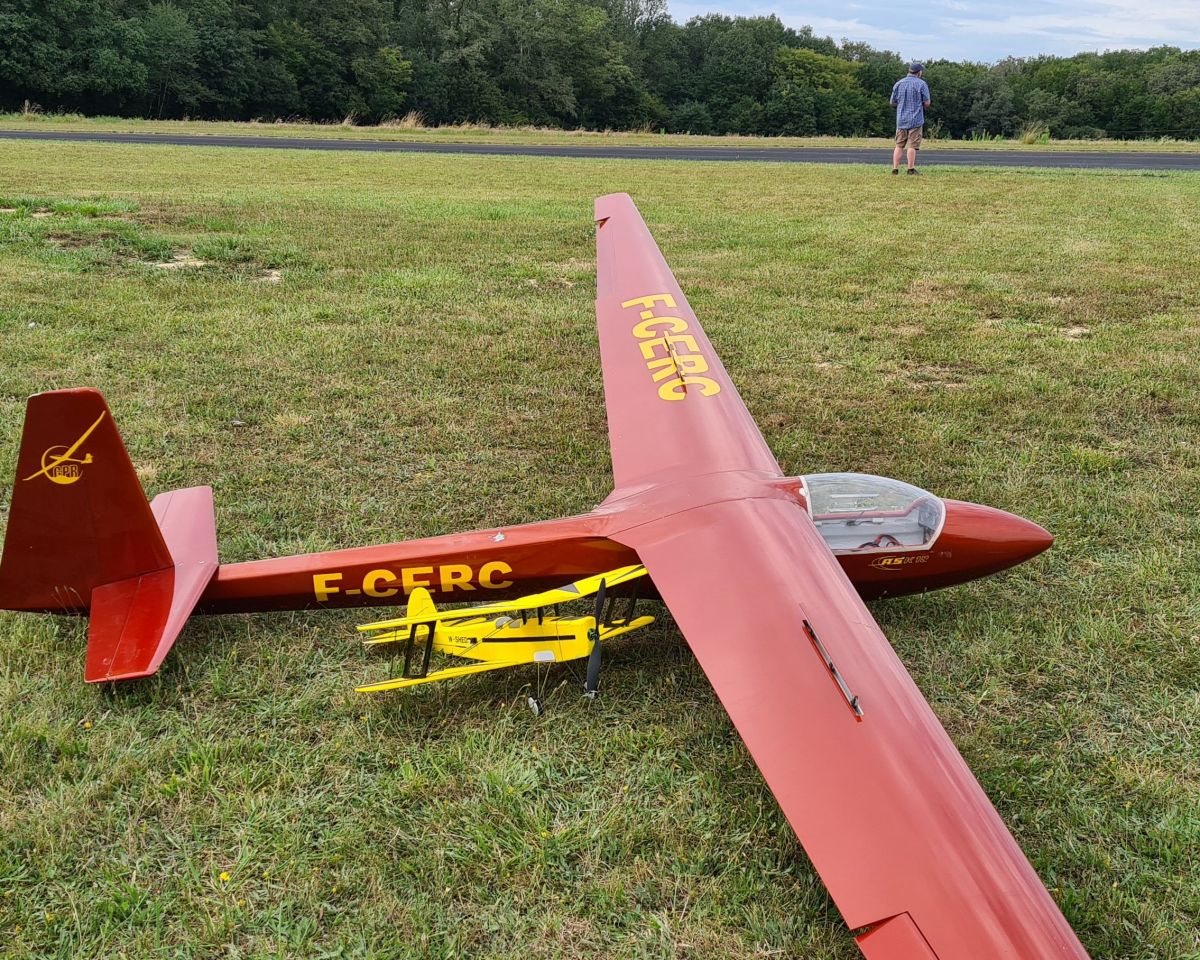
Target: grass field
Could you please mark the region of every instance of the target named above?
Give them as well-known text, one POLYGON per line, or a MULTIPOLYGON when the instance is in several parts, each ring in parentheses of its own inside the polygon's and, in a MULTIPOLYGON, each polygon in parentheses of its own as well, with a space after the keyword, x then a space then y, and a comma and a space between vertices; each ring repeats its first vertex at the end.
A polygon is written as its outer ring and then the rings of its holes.
MULTIPOLYGON (((915 182, 870 168, 297 153, 8 142, 0 153, 0 471, 8 484, 28 392, 83 383, 103 387, 148 490, 212 483, 224 561, 397 539, 581 512, 605 495, 610 479, 593 311, 593 196, 631 191, 783 466, 790 472, 848 469, 898 476, 945 495, 1007 508, 1044 524, 1059 538, 1052 552, 1007 575, 938 594, 875 605, 877 618, 1094 958, 1108 960, 1200 958, 1200 402, 1200 176, 937 169, 915 182)), ((381 669, 358 651, 353 616, 315 613, 194 620, 157 678, 110 692, 82 684, 84 625, 70 620, 0 614, 0 953, 7 957, 438 957, 855 958, 857 951, 703 677, 669 621, 610 650, 601 700, 590 706, 564 685, 536 720, 523 707, 524 671, 367 701, 351 688, 381 669)))
MULTIPOLYGON (((222 136, 265 136, 432 142, 592 146, 606 145, 672 147, 784 148, 813 147, 864 147, 890 151, 894 142, 888 138, 818 136, 799 137, 709 136, 641 131, 628 132, 495 127, 472 124, 417 129, 394 123, 372 126, 328 123, 282 122, 169 121, 111 117, 84 118, 78 115, 0 113, 0 129, 120 132, 222 136)), ((926 137, 925 150, 993 150, 1102 152, 1106 151, 1192 153, 1200 151, 1200 141, 1170 140, 1060 140, 1026 145, 1019 139, 969 141, 926 137)))

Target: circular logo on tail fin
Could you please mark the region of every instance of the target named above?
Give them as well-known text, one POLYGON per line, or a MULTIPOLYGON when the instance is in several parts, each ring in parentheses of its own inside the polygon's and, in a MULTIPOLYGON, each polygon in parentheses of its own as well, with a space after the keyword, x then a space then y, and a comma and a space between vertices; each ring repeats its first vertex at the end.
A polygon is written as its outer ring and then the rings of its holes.
POLYGON ((78 481, 83 475, 82 466, 92 463, 92 455, 88 454, 81 458, 77 458, 70 455, 70 448, 64 444, 47 449, 43 454, 41 461, 42 469, 41 473, 52 482, 61 485, 69 485, 78 481))
POLYGON ((71 485, 83 477, 83 467, 93 462, 92 454, 88 453, 80 457, 76 456, 80 448, 105 417, 103 411, 86 431, 71 445, 55 445, 45 450, 41 457, 41 469, 23 479, 29 481, 43 476, 53 483, 60 485, 71 485))

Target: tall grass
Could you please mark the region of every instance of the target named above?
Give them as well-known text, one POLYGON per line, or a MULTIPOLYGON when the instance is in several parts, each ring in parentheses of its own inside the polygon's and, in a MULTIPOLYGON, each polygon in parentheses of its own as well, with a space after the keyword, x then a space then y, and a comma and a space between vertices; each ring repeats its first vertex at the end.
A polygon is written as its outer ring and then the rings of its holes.
POLYGON ((1049 143, 1050 137, 1050 129, 1045 123, 1038 121, 1032 121, 1023 125, 1017 135, 1021 143, 1025 145, 1044 145, 1049 143))
POLYGON ((400 118, 381 125, 382 126, 393 126, 398 129, 407 130, 412 130, 425 129, 427 125, 426 119, 424 114, 417 110, 409 110, 404 116, 400 118))

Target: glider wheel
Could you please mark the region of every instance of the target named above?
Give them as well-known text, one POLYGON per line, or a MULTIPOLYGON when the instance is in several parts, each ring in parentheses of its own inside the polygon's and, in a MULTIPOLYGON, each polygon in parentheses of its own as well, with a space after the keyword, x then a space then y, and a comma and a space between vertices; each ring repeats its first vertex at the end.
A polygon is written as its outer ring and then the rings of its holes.
POLYGON ((529 696, 527 699, 527 706, 535 717, 540 717, 544 712, 544 705, 541 699, 535 696, 529 696))

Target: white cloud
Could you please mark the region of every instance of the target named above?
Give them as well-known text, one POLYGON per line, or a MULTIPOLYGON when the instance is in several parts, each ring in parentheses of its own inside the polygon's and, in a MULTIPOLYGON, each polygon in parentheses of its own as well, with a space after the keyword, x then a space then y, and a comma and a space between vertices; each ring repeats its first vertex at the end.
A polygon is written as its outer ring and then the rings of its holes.
POLYGON ((1166 44, 1185 47, 1200 47, 1200 0, 918 0, 778 0, 672 0, 669 11, 680 22, 705 12, 753 16, 775 14, 792 27, 811 26, 817 34, 862 41, 912 57, 994 60, 1010 55, 1027 56, 1039 53, 1071 54, 1076 52, 1123 48, 1143 48, 1166 44))
POLYGON ((1032 37, 1051 39, 1084 49, 1107 49, 1123 47, 1145 47, 1165 44, 1191 46, 1200 44, 1200 3, 1171 0, 1069 0, 1055 4, 1046 12, 1046 5, 1039 5, 1044 12, 1012 13, 1005 16, 958 17, 944 20, 948 34, 960 33, 1005 38, 1032 37))
POLYGON ((877 48, 895 49, 899 47, 908 50, 935 42, 931 33, 917 34, 889 27, 877 26, 857 18, 847 19, 816 16, 795 16, 787 14, 779 14, 786 25, 797 27, 809 24, 818 36, 828 35, 838 40, 843 38, 853 41, 866 42, 877 48))

